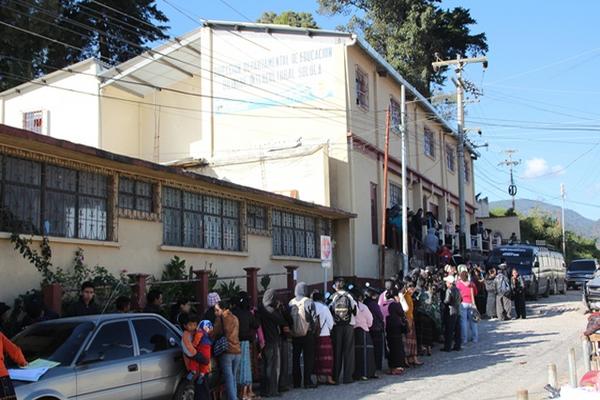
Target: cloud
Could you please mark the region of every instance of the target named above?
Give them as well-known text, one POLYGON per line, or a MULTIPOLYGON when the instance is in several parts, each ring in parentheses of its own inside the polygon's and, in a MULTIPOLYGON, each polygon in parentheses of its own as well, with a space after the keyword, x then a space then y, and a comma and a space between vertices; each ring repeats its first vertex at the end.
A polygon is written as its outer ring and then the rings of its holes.
POLYGON ((522 178, 527 179, 533 179, 545 177, 556 176, 563 175, 565 172, 565 168, 558 164, 551 167, 546 160, 542 158, 533 158, 525 161, 525 170, 521 176, 522 178))

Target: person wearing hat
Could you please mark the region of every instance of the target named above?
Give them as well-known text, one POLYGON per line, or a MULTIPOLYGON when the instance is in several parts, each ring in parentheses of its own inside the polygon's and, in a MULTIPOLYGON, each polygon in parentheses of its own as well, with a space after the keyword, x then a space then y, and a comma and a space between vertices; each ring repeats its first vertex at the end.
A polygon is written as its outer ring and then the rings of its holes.
POLYGON ((217 292, 210 292, 207 297, 207 304, 208 308, 205 313, 203 317, 204 320, 208 320, 214 324, 216 319, 215 312, 215 306, 222 300, 217 292))
POLYGON ((444 279, 446 286, 444 302, 447 308, 444 317, 444 348, 441 350, 448 352, 452 350, 457 351, 461 351, 461 335, 459 322, 460 308, 462 300, 459 292, 455 285, 455 278, 451 275, 447 275, 444 279))

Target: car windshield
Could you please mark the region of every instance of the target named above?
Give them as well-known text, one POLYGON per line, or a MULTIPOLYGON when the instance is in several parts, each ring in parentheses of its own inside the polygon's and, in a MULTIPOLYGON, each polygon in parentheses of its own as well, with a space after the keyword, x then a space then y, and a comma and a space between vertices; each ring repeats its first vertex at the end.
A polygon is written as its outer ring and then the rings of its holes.
POLYGON ((94 324, 90 322, 53 322, 51 323, 42 323, 33 325, 27 328, 21 333, 14 338, 14 342, 21 348, 26 358, 30 362, 39 358, 58 362, 62 365, 70 365, 87 336, 94 328, 94 324))
POLYGON ((493 250, 488 261, 490 265, 499 265, 503 260, 510 267, 516 267, 521 272, 531 269, 533 262, 533 250, 525 248, 501 248, 493 250))
POLYGON ((575 261, 571 262, 568 268, 569 271, 580 271, 593 272, 596 270, 596 266, 595 261, 591 260, 581 260, 579 261, 575 261))

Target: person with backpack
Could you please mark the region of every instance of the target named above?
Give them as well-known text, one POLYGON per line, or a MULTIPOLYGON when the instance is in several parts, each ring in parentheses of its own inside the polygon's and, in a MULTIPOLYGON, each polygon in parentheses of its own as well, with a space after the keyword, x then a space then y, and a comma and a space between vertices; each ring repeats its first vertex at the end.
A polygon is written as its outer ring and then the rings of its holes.
POLYGON ((498 319, 504 321, 511 319, 512 304, 511 295, 511 291, 509 279, 506 275, 506 271, 507 267, 506 264, 499 265, 497 274, 495 279, 496 295, 496 310, 498 319))
POLYGON ((305 282, 299 282, 295 288, 295 296, 289 303, 290 312, 292 320, 291 332, 293 353, 292 370, 294 388, 300 388, 302 380, 305 388, 316 388, 317 386, 312 377, 314 371, 315 351, 315 323, 318 319, 316 313, 315 305, 311 299, 307 297, 307 286, 305 282), (302 374, 300 366, 300 358, 302 354, 304 365, 302 374))
POLYGON ((333 347, 330 334, 334 324, 333 318, 329 309, 324 303, 324 297, 322 293, 318 291, 314 291, 311 296, 315 306, 319 324, 317 328, 316 337, 317 342, 316 346, 315 373, 319 383, 325 383, 329 385, 336 384, 332 377, 333 373, 333 347))
POLYGON ((357 303, 350 294, 344 289, 345 283, 342 278, 337 278, 334 283, 334 289, 336 292, 332 297, 330 307, 334 320, 334 325, 332 333, 332 340, 334 348, 334 360, 333 379, 336 383, 340 383, 340 375, 343 367, 343 371, 342 382, 345 384, 353 382, 354 366, 354 357, 355 353, 354 346, 354 332, 355 318, 357 311, 357 303))

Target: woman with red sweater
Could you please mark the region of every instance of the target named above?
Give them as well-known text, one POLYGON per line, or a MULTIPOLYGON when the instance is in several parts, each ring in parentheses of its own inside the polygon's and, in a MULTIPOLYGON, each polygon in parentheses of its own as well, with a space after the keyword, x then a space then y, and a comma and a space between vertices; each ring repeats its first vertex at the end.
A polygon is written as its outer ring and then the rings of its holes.
POLYGON ((16 400, 14 388, 4 361, 6 356, 7 356, 18 365, 21 367, 27 366, 27 362, 20 348, 10 341, 5 335, 0 332, 0 400, 16 400))

